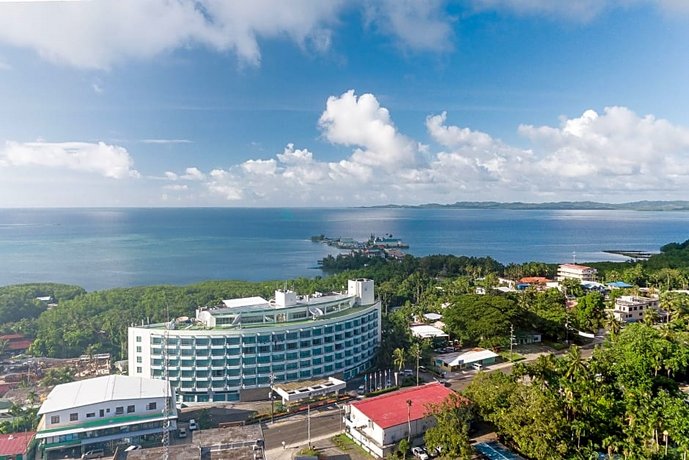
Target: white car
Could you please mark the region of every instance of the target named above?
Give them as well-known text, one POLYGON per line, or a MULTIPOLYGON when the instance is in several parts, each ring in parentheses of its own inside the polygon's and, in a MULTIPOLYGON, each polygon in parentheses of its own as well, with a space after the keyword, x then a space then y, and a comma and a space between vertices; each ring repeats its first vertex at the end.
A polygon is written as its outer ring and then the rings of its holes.
POLYGON ((195 420, 196 419, 190 419, 189 424, 188 426, 190 431, 193 431, 198 429, 198 426, 195 420))
POLYGON ((428 454, 423 448, 419 447, 414 447, 410 450, 414 456, 420 460, 429 460, 429 457, 430 458, 428 454))
POLYGON ((140 445, 131 445, 124 449, 124 452, 129 452, 142 449, 142 446, 140 445))

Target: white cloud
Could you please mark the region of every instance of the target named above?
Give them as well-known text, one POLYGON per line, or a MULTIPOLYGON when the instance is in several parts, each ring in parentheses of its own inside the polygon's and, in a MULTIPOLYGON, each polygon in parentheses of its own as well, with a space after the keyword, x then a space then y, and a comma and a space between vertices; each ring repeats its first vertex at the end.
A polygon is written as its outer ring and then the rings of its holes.
POLYGON ((120 179, 128 177, 138 177, 139 173, 133 169, 133 161, 127 150, 122 147, 106 144, 102 142, 96 143, 74 142, 55 143, 39 142, 23 143, 8 141, 0 152, 0 167, 37 167, 63 169, 99 174, 109 178, 120 179))
POLYGON ((192 141, 187 139, 144 139, 139 142, 141 142, 145 144, 158 144, 162 145, 171 144, 188 144, 192 143, 192 141))
POLYGON ((259 160, 249 160, 243 163, 241 166, 244 171, 249 174, 260 175, 274 175, 276 171, 276 161, 272 159, 268 160, 259 160))
MULTIPOLYGON (((152 205, 161 204, 161 192, 174 203, 213 205, 227 204, 253 206, 364 205, 390 203, 454 202, 460 200, 521 200, 526 201, 591 199, 616 201, 661 198, 684 198, 689 185, 689 129, 650 115, 641 116, 624 107, 608 107, 601 111, 587 110, 575 117, 563 117, 555 126, 522 124, 517 131, 528 145, 524 148, 510 145, 484 132, 450 123, 448 113, 429 115, 426 120, 427 144, 424 148, 424 161, 416 161, 419 143, 398 131, 389 112, 370 94, 358 97, 351 91, 340 96, 330 98, 320 119, 323 138, 339 146, 350 146, 349 153, 328 161, 319 158, 316 152, 290 144, 270 158, 256 158, 214 169, 205 169, 200 165, 132 181, 104 181, 102 177, 122 178, 138 176, 129 153, 121 147, 98 143, 7 143, 0 150, 0 180, 14 184, 3 198, 5 204, 16 205, 33 189, 32 184, 60 179, 61 205, 67 205, 70 192, 75 202, 82 197, 91 205, 98 205, 94 197, 103 198, 106 182, 109 196, 120 198, 141 195, 136 204, 152 205), (46 168, 53 168, 57 174, 46 174, 46 168), (89 188, 89 195, 82 192, 85 183, 89 188)), ((33 196, 33 203, 51 203, 50 198, 33 196)), ((113 200, 107 203, 123 205, 132 204, 113 200)))
POLYGON ((368 21, 374 24, 383 32, 396 38, 402 47, 415 51, 447 51, 452 49, 454 34, 451 24, 454 20, 447 15, 444 8, 446 2, 438 0, 368 0, 367 5, 368 21))
POLYGON ((564 119, 559 127, 521 125, 518 131, 532 141, 543 154, 539 165, 544 174, 586 181, 593 189, 608 188, 627 188, 630 181, 636 181, 638 189, 663 189, 673 187, 674 178, 684 176, 681 181, 686 185, 689 168, 689 129, 671 124, 666 120, 658 119, 651 115, 641 117, 626 107, 606 107, 601 115, 589 109, 578 118, 564 119))
POLYGON ((370 166, 381 166, 389 169, 415 163, 415 156, 418 150, 418 143, 399 133, 390 118, 388 110, 380 106, 375 96, 371 94, 364 94, 357 98, 352 89, 338 97, 328 97, 326 109, 318 121, 326 139, 333 143, 358 147, 351 156, 354 162, 370 166))
POLYGON ((106 69, 117 63, 132 59, 146 59, 178 49, 202 46, 221 52, 233 52, 243 64, 259 65, 262 59, 260 41, 275 39, 290 40, 306 52, 325 53, 332 47, 334 30, 353 9, 363 9, 365 20, 383 34, 392 36, 402 48, 418 51, 445 51, 452 48, 453 33, 451 25, 453 20, 445 13, 445 1, 427 0, 357 0, 353 1, 337 0, 264 0, 242 1, 205 0, 99 0, 79 2, 0 2, 0 43, 34 50, 47 60, 77 67, 106 69))
POLYGON ((175 191, 185 191, 189 190, 189 186, 185 184, 172 184, 170 185, 166 185, 162 187, 166 190, 175 191))
POLYGON ((179 176, 181 179, 193 181, 197 181, 204 180, 206 176, 196 167, 189 167, 185 169, 185 174, 179 176))
POLYGON ((667 13, 689 13, 689 3, 685 0, 553 0, 472 0, 472 4, 475 10, 481 11, 486 10, 501 10, 512 11, 518 14, 527 15, 543 15, 561 18, 571 21, 587 22, 595 18, 604 12, 647 5, 653 6, 667 13))

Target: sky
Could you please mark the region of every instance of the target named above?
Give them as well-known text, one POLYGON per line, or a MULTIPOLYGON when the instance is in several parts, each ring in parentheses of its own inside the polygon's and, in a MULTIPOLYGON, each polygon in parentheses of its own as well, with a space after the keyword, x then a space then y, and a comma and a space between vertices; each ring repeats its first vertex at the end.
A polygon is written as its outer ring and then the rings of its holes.
POLYGON ((249 1, 193 0, 0 0, 0 207, 167 206, 329 207, 392 204, 451 203, 458 201, 607 201, 689 199, 689 0, 253 0, 249 1))

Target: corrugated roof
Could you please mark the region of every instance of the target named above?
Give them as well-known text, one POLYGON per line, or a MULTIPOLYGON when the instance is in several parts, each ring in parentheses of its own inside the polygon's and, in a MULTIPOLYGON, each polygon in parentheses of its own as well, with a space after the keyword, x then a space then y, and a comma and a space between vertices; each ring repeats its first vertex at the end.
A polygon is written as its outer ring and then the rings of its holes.
POLYGON ((249 306, 264 306, 269 307, 269 302, 265 299, 258 296, 253 297, 241 298, 222 300, 224 306, 228 308, 233 308, 249 306))
POLYGON ((426 418, 428 411, 427 404, 438 404, 444 401, 454 391, 437 382, 424 385, 400 390, 350 404, 359 410, 374 423, 384 429, 401 424, 407 423, 408 406, 407 401, 412 401, 410 412, 410 421, 426 418))
POLYGON ((0 435, 0 456, 8 456, 22 454, 26 452, 29 443, 35 434, 35 432, 24 432, 20 433, 4 434, 0 435))
POLYGON ((121 375, 110 375, 58 385, 51 391, 41 407, 38 413, 42 414, 109 401, 145 398, 165 397, 168 381, 121 375))
POLYGON ((590 267, 577 264, 564 264, 560 265, 560 268, 566 267, 567 268, 579 270, 591 270, 592 268, 590 267))
POLYGON ((452 353, 445 355, 440 355, 436 357, 451 366, 456 366, 462 363, 469 364, 491 358, 499 357, 499 355, 489 350, 481 348, 475 348, 469 350, 461 351, 457 353, 452 353))

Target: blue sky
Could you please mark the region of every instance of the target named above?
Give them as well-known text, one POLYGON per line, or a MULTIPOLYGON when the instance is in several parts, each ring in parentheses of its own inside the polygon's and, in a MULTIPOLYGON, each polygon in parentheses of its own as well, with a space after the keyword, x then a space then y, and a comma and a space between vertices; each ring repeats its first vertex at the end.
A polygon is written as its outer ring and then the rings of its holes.
POLYGON ((313 0, 236 2, 172 0, 0 1, 0 207, 39 206, 326 206, 495 200, 506 201, 685 199, 689 176, 689 3, 682 0, 598 0, 328 1, 313 0))

